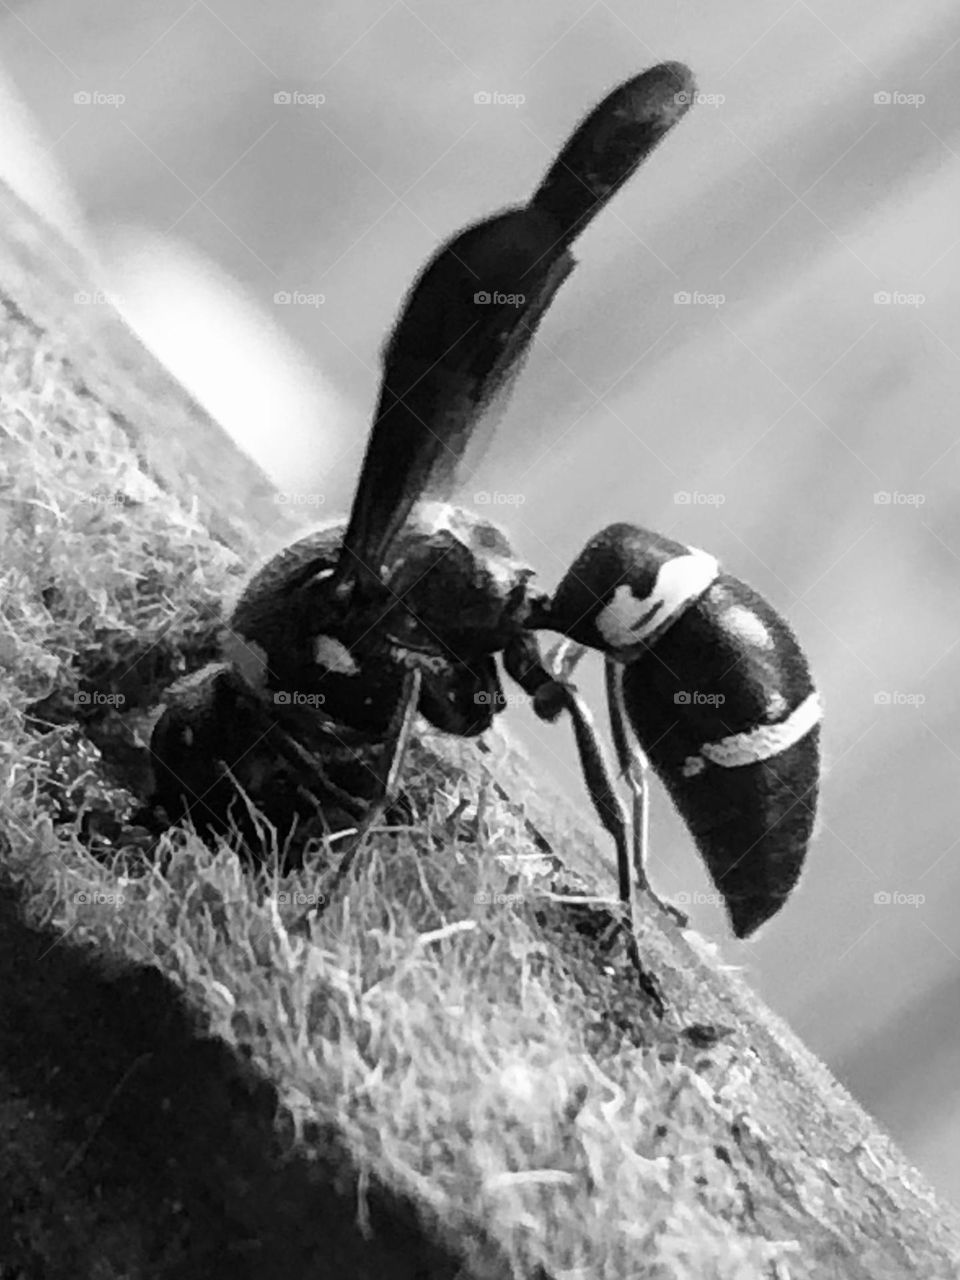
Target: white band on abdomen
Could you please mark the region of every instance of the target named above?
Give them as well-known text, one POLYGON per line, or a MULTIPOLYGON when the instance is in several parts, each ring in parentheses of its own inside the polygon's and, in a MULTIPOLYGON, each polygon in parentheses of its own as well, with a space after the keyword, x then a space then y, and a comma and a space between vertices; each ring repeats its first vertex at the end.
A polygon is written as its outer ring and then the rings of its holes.
POLYGON ((689 548, 687 552, 665 561, 661 566, 649 595, 639 598, 626 582, 618 585, 609 601, 598 613, 596 625, 605 642, 613 652, 635 648, 653 634, 660 632, 681 614, 685 608, 705 592, 719 575, 719 564, 713 556, 696 548, 689 548))
POLYGON ((724 768, 740 767, 773 758, 797 743, 817 725, 823 716, 818 693, 814 691, 782 722, 772 725, 761 725, 751 730, 736 734, 702 746, 699 754, 687 758, 682 768, 683 777, 692 777, 702 772, 708 762, 724 768))

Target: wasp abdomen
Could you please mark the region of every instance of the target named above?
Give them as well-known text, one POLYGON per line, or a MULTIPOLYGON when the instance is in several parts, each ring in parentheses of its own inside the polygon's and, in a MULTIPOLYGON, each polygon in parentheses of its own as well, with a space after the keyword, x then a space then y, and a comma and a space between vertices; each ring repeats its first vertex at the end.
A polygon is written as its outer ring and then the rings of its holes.
POLYGON ((622 677, 624 707, 637 738, 695 838, 713 881, 725 899, 736 936, 747 936, 779 909, 799 878, 815 818, 819 769, 819 702, 805 656, 785 620, 748 585, 722 574, 708 592, 671 627, 647 656, 624 667, 622 677))
POLYGON ((599 650, 625 663, 641 657, 710 587, 721 572, 714 556, 637 526, 623 523, 610 526, 590 540, 554 593, 544 618, 537 616, 533 625, 555 628, 581 644, 599 650))

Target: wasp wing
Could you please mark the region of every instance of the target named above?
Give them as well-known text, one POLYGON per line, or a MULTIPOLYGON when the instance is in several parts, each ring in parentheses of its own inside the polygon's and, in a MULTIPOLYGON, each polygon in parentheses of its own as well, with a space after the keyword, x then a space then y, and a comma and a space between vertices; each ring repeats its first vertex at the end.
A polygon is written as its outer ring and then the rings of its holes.
POLYGON ((564 245, 571 243, 633 173, 696 100, 696 83, 690 70, 681 63, 666 61, 619 85, 587 115, 563 148, 529 204, 553 218, 560 228, 564 245))
POLYGON ((381 392, 336 573, 338 589, 378 579, 388 549, 419 498, 450 487, 480 421, 507 390, 550 302, 576 263, 568 247, 691 104, 693 77, 681 65, 667 62, 620 85, 591 112, 567 142, 529 204, 485 219, 459 233, 444 245, 418 277, 384 350, 381 392))
POLYGON ((428 491, 435 493, 455 470, 484 411, 529 344, 538 321, 572 266, 572 258, 561 248, 553 252, 556 231, 545 217, 520 209, 495 216, 465 230, 447 243, 421 273, 384 351, 382 387, 338 567, 339 580, 378 578, 387 551, 417 501, 428 491))

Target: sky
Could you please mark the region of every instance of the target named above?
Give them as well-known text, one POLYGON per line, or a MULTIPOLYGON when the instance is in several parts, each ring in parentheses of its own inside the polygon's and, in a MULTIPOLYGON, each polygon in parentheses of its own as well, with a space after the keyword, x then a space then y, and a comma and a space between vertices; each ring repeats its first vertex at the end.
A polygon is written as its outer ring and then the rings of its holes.
MULTIPOLYGON (((1 9, 5 120, 0 173, 91 254, 107 293, 171 368, 310 517, 332 515, 348 503, 377 389, 379 350, 411 278, 443 239, 474 219, 526 198, 579 117, 616 82, 664 58, 685 61, 698 76, 700 101, 577 245, 578 266, 547 316, 494 443, 468 492, 510 495, 495 511, 549 588, 592 534, 613 520, 631 520, 712 552, 788 617, 809 655, 826 707, 821 817, 800 891, 753 944, 733 943, 714 908, 694 906, 693 917, 948 1196, 960 1204, 960 744, 960 460, 956 408, 960 386, 960 105, 960 15, 950 2, 744 0, 733 9, 699 0, 639 5, 562 0, 454 6, 435 0, 388 0, 331 7, 302 3, 20 0, 1 9)), ((707 890, 683 826, 658 794, 653 811, 654 880, 666 896, 707 890)), ((540 771, 573 795, 580 786, 573 749, 562 731, 540 732, 526 710, 509 712, 540 771)), ((582 680, 588 697, 601 696, 597 665, 582 680)))

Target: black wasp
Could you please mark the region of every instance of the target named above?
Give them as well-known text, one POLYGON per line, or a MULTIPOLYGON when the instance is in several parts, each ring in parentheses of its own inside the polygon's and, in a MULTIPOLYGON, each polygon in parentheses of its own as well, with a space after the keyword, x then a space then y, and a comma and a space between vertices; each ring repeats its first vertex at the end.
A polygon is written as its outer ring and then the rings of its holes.
POLYGON ((443 246, 416 280, 385 349, 380 397, 348 524, 318 530, 280 552, 250 581, 231 618, 220 663, 197 673, 174 693, 152 736, 158 803, 171 819, 190 818, 200 831, 257 833, 257 811, 284 839, 296 830, 366 827, 396 793, 395 778, 416 712, 440 730, 466 737, 483 733, 503 704, 497 659, 531 697, 542 719, 571 716, 588 793, 617 846, 621 898, 629 911, 636 883, 645 888, 645 772, 648 759, 688 824, 739 936, 746 936, 779 908, 798 880, 814 820, 818 775, 818 706, 806 660, 787 624, 751 588, 722 572, 713 557, 632 525, 614 524, 592 539, 551 597, 532 590, 533 570, 516 557, 500 528, 447 502, 470 442, 507 391, 546 309, 574 266, 571 244, 688 108, 695 96, 694 79, 683 65, 666 62, 620 85, 588 115, 568 141, 529 202, 469 226, 443 246), (590 717, 568 676, 584 645, 606 655, 608 701, 619 769, 634 791, 632 817, 619 799, 590 717), (535 632, 558 632, 566 641, 552 661, 541 658, 535 632), (708 688, 725 696, 709 706, 684 701, 684 691, 708 688))

